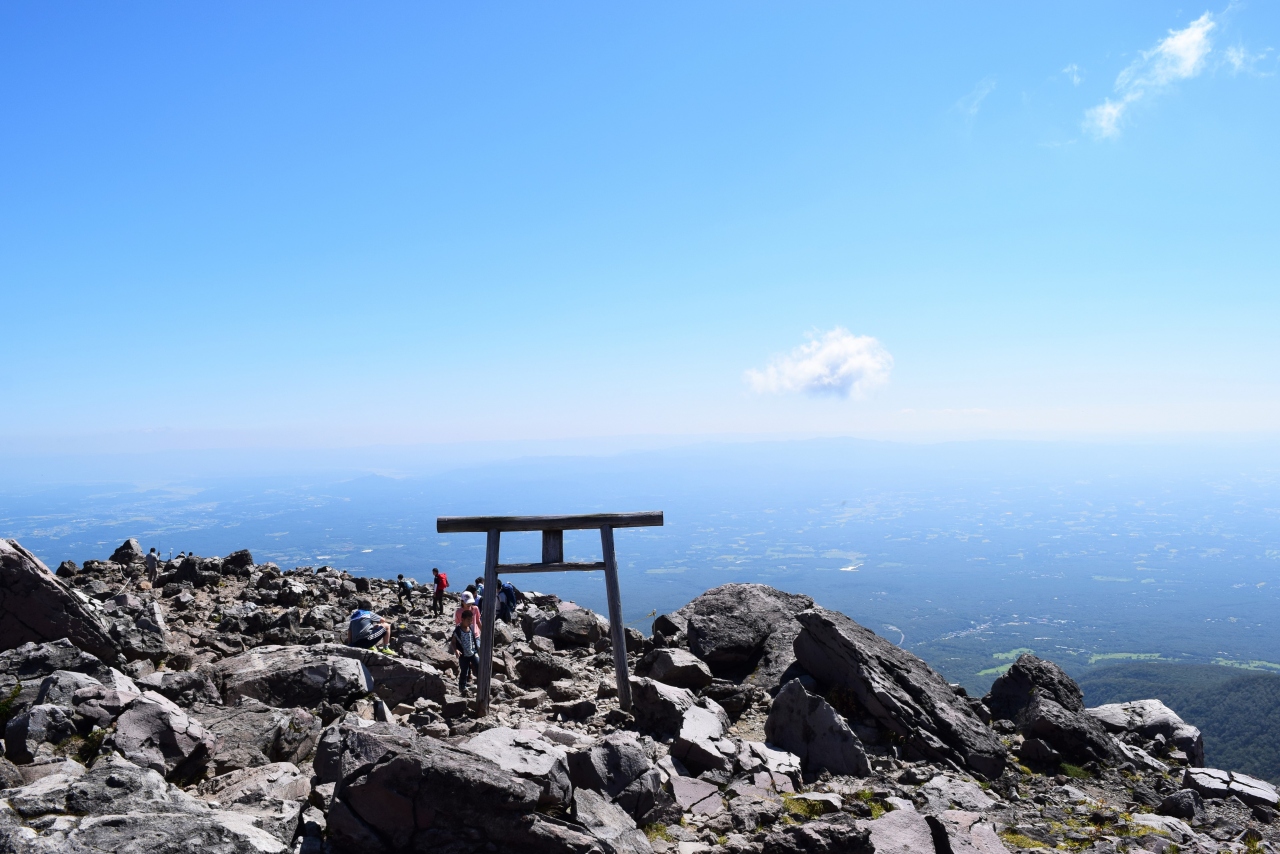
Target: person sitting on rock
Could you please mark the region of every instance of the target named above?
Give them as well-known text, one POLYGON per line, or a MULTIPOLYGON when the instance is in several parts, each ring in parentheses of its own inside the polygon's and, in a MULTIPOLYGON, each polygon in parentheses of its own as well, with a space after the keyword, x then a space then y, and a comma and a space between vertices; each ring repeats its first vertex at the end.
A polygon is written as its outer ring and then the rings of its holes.
POLYGON ((458 610, 458 623, 455 627, 451 640, 450 647, 459 658, 459 695, 467 697, 467 686, 472 673, 476 673, 478 681, 480 637, 479 624, 479 616, 473 605, 469 608, 465 607, 458 610))
POLYGON ((387 620, 374 612, 366 610, 357 609, 352 611, 349 620, 347 639, 347 645, 361 648, 378 650, 381 639, 381 647, 387 648, 390 644, 391 630, 391 623, 387 620))

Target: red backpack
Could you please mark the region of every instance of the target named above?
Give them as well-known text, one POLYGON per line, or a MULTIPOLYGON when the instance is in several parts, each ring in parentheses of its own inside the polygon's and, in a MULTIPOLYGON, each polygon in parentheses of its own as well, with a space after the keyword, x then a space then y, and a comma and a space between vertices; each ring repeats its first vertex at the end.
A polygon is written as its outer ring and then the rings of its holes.
POLYGON ((447 574, 443 572, 438 573, 441 584, 441 590, 448 588, 449 584, 447 574))

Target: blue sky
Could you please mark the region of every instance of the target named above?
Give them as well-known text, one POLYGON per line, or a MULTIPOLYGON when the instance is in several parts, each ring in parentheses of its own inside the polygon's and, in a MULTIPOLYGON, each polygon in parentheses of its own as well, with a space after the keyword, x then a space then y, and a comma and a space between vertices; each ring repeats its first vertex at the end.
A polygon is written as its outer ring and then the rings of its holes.
POLYGON ((1280 213, 1280 7, 1266 4, 727 4, 67 4, 41 2, 0 7, 0 304, 5 314, 0 379, 8 404, 0 448, 43 449, 331 445, 667 435, 859 435, 886 438, 1069 437, 1280 432, 1280 213))

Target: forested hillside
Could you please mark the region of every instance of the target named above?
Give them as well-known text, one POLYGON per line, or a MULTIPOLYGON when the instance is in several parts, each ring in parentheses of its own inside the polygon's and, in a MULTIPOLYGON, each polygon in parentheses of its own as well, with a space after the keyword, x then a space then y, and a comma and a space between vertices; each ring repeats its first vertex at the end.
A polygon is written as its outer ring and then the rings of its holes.
POLYGON ((1133 662, 1098 668, 1081 674, 1078 679, 1089 706, 1146 698, 1157 698, 1173 709, 1185 720, 1201 729, 1205 740, 1206 762, 1210 767, 1231 768, 1280 783, 1280 675, 1214 665, 1188 665, 1147 662, 1133 662))

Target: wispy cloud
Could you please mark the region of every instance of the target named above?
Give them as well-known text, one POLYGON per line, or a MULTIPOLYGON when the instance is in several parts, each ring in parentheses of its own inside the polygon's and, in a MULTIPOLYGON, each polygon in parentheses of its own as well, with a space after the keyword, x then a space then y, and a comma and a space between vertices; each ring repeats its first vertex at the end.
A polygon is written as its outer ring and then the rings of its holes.
POLYGON ((775 357, 763 370, 751 369, 745 372, 745 379, 755 391, 763 393, 798 392, 817 396, 860 397, 868 390, 888 382, 894 359, 875 337, 854 335, 841 326, 824 333, 811 333, 809 342, 797 347, 787 354, 775 357))
POLYGON ((984 101, 996 87, 996 77, 986 77, 977 83, 974 89, 956 102, 954 109, 965 117, 966 121, 971 122, 977 115, 984 101))
MULTIPOLYGON (((1240 44, 1228 48, 1225 52, 1225 60, 1233 74, 1247 73, 1260 74, 1257 70, 1257 64, 1264 59, 1272 52, 1271 47, 1258 53, 1252 53, 1240 44)), ((1270 73, 1261 73, 1261 76, 1270 76, 1270 73)))
POLYGON ((1082 81, 1079 65, 1072 63, 1062 69, 1062 73, 1068 76, 1074 86, 1078 86, 1082 81))
POLYGON ((1144 52, 1118 75, 1115 84, 1116 99, 1106 98, 1103 103, 1085 111, 1084 130, 1099 138, 1115 137, 1119 134, 1125 114, 1133 104, 1150 94, 1157 93, 1177 82, 1198 76, 1206 66, 1206 60, 1212 49, 1210 34, 1216 27, 1212 14, 1207 12, 1182 30, 1169 30, 1169 35, 1150 50, 1144 52))

